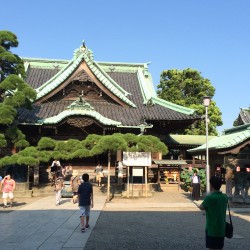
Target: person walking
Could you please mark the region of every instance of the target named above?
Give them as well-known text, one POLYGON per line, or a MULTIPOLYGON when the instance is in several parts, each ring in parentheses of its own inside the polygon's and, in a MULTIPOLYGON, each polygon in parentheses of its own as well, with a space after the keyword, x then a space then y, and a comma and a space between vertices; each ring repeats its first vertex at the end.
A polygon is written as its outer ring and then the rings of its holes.
POLYGON ((3 179, 1 175, 0 177, 0 192, 2 189, 2 179, 3 179))
POLYGON ((121 161, 118 162, 117 170, 118 174, 117 173, 118 179, 118 185, 120 185, 121 186, 123 182, 123 165, 121 161))
POLYGON ((55 185, 56 180, 59 176, 59 170, 61 167, 60 161, 56 159, 52 162, 51 167, 51 186, 55 185))
POLYGON ((7 201, 8 203, 8 197, 10 200, 10 207, 13 207, 14 196, 14 192, 16 185, 15 181, 12 178, 10 174, 8 174, 3 178, 1 182, 3 195, 2 194, 3 202, 3 208, 7 208, 8 206, 7 201))
POLYGON ((205 228, 206 234, 206 248, 213 249, 223 249, 224 245, 225 232, 226 222, 226 213, 228 198, 225 194, 220 191, 221 186, 222 182, 221 178, 214 176, 210 177, 211 193, 207 195, 203 202, 201 204, 199 208, 206 211, 206 224, 205 228))
POLYGON ((78 190, 80 183, 81 185, 81 180, 79 176, 75 175, 74 177, 74 175, 71 177, 70 184, 73 194, 72 201, 74 204, 77 203, 78 197, 78 190))
POLYGON ((194 200, 198 201, 200 197, 200 178, 197 174, 197 171, 195 170, 192 177, 192 196, 193 200, 194 200))
POLYGON ((62 177, 58 177, 55 182, 55 186, 56 198, 56 206, 60 205, 62 195, 61 193, 64 186, 64 179, 62 177))
POLYGON ((89 175, 86 173, 85 173, 82 175, 83 183, 81 183, 78 189, 78 198, 80 213, 81 232, 84 233, 86 228, 87 229, 89 228, 90 208, 91 207, 92 209, 94 205, 93 200, 93 188, 90 182, 89 181, 89 175))
POLYGON ((102 165, 98 164, 95 169, 96 177, 96 182, 99 187, 101 184, 101 175, 103 174, 101 174, 103 170, 102 165))

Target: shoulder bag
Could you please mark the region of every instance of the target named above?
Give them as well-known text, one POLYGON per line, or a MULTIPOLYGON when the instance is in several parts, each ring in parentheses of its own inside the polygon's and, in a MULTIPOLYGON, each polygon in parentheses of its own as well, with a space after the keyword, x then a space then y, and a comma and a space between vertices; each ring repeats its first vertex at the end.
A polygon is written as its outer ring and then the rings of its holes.
POLYGON ((229 214, 230 223, 226 221, 225 236, 226 237, 230 239, 233 237, 233 227, 230 211, 229 202, 227 202, 229 214))

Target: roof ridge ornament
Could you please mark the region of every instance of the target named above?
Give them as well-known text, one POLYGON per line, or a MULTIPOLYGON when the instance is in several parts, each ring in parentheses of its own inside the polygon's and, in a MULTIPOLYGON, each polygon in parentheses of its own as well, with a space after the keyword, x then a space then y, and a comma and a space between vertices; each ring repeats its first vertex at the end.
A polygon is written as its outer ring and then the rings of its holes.
POLYGON ((90 110, 94 110, 94 107, 92 106, 87 102, 83 99, 83 95, 81 95, 83 94, 79 95, 79 99, 70 104, 67 108, 68 109, 81 109, 90 110))
POLYGON ((85 43, 85 40, 83 40, 82 44, 79 49, 74 50, 73 57, 73 59, 75 59, 80 56, 80 55, 85 53, 89 58, 92 62, 94 59, 93 52, 89 49, 87 47, 85 43))
POLYGON ((154 102, 152 98, 151 96, 151 98, 147 100, 146 105, 146 106, 150 106, 148 107, 153 106, 154 106, 155 103, 154 102))
POLYGON ((148 65, 151 63, 149 62, 147 63, 145 63, 144 66, 144 75, 147 79, 149 76, 149 72, 148 65))

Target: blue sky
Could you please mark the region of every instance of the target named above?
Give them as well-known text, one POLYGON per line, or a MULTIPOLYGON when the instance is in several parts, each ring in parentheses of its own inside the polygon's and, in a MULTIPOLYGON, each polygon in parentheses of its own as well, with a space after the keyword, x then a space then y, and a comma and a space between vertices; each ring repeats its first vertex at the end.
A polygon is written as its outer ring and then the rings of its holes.
POLYGON ((13 0, 1 3, 0 30, 8 30, 13 32, 17 35, 19 42, 19 47, 12 51, 22 57, 61 59, 72 59, 74 50, 85 40, 87 47, 92 50, 96 61, 143 63, 150 62, 149 69, 152 75, 155 89, 159 82, 161 71, 168 69, 179 69, 192 68, 198 70, 204 78, 208 78, 216 90, 214 100, 222 113, 223 126, 217 128, 219 132, 232 127, 234 121, 237 117, 241 108, 246 108, 250 106, 249 94, 250 40, 250 0, 157 0, 153 1, 145 0, 129 0, 125 1, 109 0, 93 0, 89 1, 79 0, 50 0, 36 1, 28 0, 24 1, 13 0))

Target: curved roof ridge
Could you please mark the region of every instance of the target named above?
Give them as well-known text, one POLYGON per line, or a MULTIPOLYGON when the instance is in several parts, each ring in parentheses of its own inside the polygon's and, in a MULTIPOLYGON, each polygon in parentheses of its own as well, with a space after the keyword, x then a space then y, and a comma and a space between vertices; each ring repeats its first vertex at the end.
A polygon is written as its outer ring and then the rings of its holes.
POLYGON ((225 129, 223 132, 224 136, 225 135, 233 133, 240 132, 243 130, 247 130, 246 129, 250 130, 250 124, 245 124, 241 125, 238 125, 240 126, 233 127, 229 129, 225 129))
MULTIPOLYGON (((247 129, 243 131, 238 131, 234 133, 228 134, 222 134, 222 135, 210 140, 207 145, 209 149, 224 149, 233 147, 245 141, 250 138, 250 129, 247 129)), ((188 150, 188 152, 192 152, 201 151, 206 149, 206 144, 204 144, 196 148, 188 150)))
POLYGON ((75 50, 73 59, 63 68, 55 75, 40 87, 36 89, 37 93, 37 99, 39 99, 54 89, 64 81, 79 65, 83 59, 87 65, 91 70, 96 77, 102 82, 102 84, 115 94, 116 96, 130 106, 135 107, 137 106, 134 103, 126 97, 129 93, 121 87, 110 77, 101 68, 93 59, 93 52, 86 47, 82 46, 80 48, 75 50))
POLYGON ((39 99, 48 93, 55 88, 71 74, 76 68, 82 60, 83 56, 81 53, 77 58, 72 60, 63 68, 55 75, 45 83, 43 85, 36 89, 37 93, 37 99, 39 99))
POLYGON ((96 119, 97 120, 104 125, 121 125, 121 122, 116 121, 105 117, 96 111, 88 109, 82 109, 76 108, 78 109, 69 109, 65 110, 57 115, 52 117, 47 118, 43 120, 40 120, 39 123, 44 124, 55 124, 70 116, 78 115, 83 116, 89 116, 96 119))
MULTIPOLYGON (((147 75, 147 79, 145 76, 145 73, 144 73, 142 68, 140 67, 139 67, 137 72, 139 83, 143 98, 143 103, 146 104, 149 102, 152 97, 157 97, 151 81, 148 79, 149 75, 147 75)), ((144 65, 144 69, 147 70, 147 68, 145 68, 145 63, 144 65)), ((146 73, 148 74, 148 72, 146 73)))
POLYGON ((63 63, 68 63, 71 61, 67 59, 57 59, 41 58, 21 57, 23 61, 30 62, 48 62, 63 63))
POLYGON ((130 106, 135 107, 136 107, 136 105, 126 97, 130 93, 126 91, 120 86, 104 71, 101 68, 96 62, 91 60, 86 53, 83 56, 86 63, 91 70, 95 75, 102 83, 107 88, 120 99, 122 100, 130 106))
POLYGON ((153 97, 151 98, 152 102, 165 107, 178 112, 189 115, 193 115, 195 111, 194 109, 189 108, 172 103, 158 97, 153 97))
POLYGON ((128 95, 131 94, 124 89, 111 78, 99 65, 97 62, 93 62, 93 63, 106 78, 114 85, 115 85, 115 87, 119 89, 126 97, 128 95))

